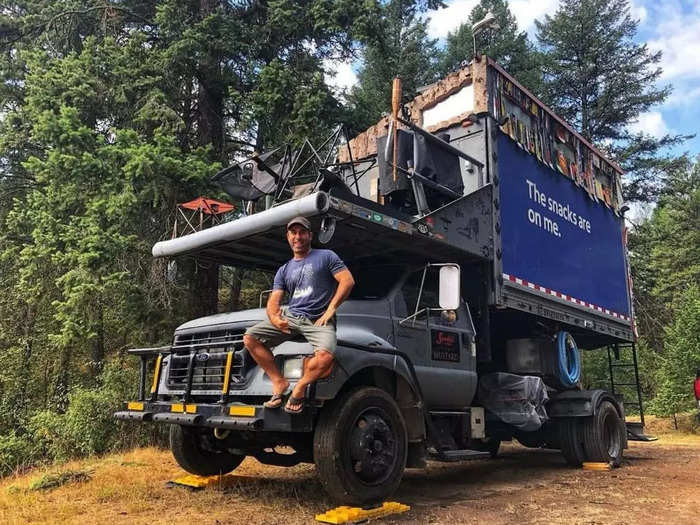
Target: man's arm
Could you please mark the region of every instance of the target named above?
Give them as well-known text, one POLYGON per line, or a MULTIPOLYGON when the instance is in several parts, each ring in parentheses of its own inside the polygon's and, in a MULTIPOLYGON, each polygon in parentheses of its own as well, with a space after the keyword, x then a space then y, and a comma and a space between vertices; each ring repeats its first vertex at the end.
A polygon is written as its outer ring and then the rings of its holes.
POLYGON ((290 333, 288 322, 281 314, 280 305, 284 294, 284 290, 278 289, 274 289, 268 298, 266 309, 267 314, 270 321, 276 327, 284 332, 290 333))
POLYGON ((351 273, 348 269, 344 269, 332 275, 338 283, 336 291, 328 306, 326 311, 314 324, 317 326, 325 326, 328 321, 335 315, 337 309, 343 302, 347 298, 355 283, 354 279, 351 273))

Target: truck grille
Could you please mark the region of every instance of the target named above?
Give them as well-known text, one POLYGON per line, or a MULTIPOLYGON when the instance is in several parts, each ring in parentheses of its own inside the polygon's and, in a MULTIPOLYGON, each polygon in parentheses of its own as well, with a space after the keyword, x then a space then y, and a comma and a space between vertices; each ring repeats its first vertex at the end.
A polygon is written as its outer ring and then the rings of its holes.
POLYGON ((221 391, 223 387, 226 364, 228 352, 233 351, 229 388, 235 389, 245 387, 245 374, 251 359, 243 348, 243 339, 244 329, 233 329, 181 335, 176 334, 168 369, 168 387, 175 390, 187 387, 190 362, 192 358, 192 376, 191 391, 214 390, 221 391))

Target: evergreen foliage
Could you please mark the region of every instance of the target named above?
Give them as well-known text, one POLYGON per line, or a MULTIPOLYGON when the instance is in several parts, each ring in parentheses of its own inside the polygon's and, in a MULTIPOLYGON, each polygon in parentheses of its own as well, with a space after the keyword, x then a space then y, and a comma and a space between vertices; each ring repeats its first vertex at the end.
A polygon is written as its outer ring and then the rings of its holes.
POLYGON ((683 411, 692 409, 696 405, 692 386, 697 370, 700 370, 700 288, 696 282, 687 288, 679 297, 674 310, 674 320, 666 330, 664 344, 664 353, 660 365, 657 369, 658 392, 651 406, 654 412, 661 415, 674 415, 683 411))
POLYGON ((696 160, 695 164, 686 161, 684 166, 670 173, 658 203, 651 216, 647 221, 635 227, 630 237, 630 260, 634 283, 636 317, 643 334, 652 347, 659 353, 663 352, 664 328, 674 320, 673 306, 687 287, 700 282, 700 166, 696 160))
POLYGON ((519 30, 515 18, 509 8, 506 0, 482 0, 472 10, 467 22, 463 23, 454 31, 447 35, 444 53, 441 60, 440 71, 442 76, 459 68, 462 62, 471 60, 474 51, 473 44, 472 25, 484 18, 487 12, 492 11, 500 28, 481 31, 476 37, 476 49, 479 54, 484 54, 493 59, 535 95, 539 95, 542 90, 542 78, 540 57, 524 31, 519 30))
POLYGON ((544 76, 543 100, 592 143, 605 146, 627 173, 625 189, 627 200, 654 200, 663 185, 663 174, 675 166, 676 158, 662 156, 667 147, 680 143, 687 137, 667 135, 659 139, 641 133, 633 134, 628 127, 643 113, 664 101, 671 92, 670 86, 662 87, 655 86, 662 73, 660 66, 661 52, 650 52, 646 44, 638 44, 633 41, 639 23, 631 17, 628 0, 562 0, 555 14, 536 22, 538 40, 543 52, 542 61, 544 76))
MULTIPOLYGON (((324 82, 322 60, 336 56, 347 56, 375 29, 381 7, 376 1, 318 0, 303 3, 280 0, 264 3, 203 0, 120 1, 29 0, 7 4, 0 15, 0 62, 2 113, 0 124, 0 280, 5 292, 0 295, 0 444, 4 471, 38 458, 97 453, 127 442, 110 415, 128 397, 124 391, 111 398, 105 362, 132 346, 167 344, 177 324, 218 308, 218 267, 180 262, 175 283, 166 280, 164 262, 151 260, 150 247, 170 232, 175 205, 204 193, 217 197, 207 180, 230 158, 284 140, 298 141, 303 134, 323 135, 336 124, 340 106, 324 82)), ((258 295, 245 286, 231 302, 258 295)), ((138 383, 132 376, 121 378, 132 387, 138 383)))
POLYGON ((383 114, 391 110, 391 95, 393 77, 401 77, 404 99, 410 100, 416 95, 419 87, 430 84, 438 79, 437 62, 438 53, 436 40, 429 38, 427 32, 428 21, 418 17, 420 5, 400 0, 390 0, 384 8, 385 13, 378 31, 365 47, 362 54, 362 67, 358 74, 358 82, 347 96, 351 114, 351 129, 359 133, 377 122, 383 114))

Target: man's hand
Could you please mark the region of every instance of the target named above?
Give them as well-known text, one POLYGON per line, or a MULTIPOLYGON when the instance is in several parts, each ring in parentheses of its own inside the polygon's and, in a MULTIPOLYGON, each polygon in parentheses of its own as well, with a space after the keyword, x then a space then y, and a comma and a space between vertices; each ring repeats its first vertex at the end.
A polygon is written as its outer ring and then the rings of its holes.
POLYGON ((333 308, 329 306, 325 313, 319 318, 315 321, 314 325, 317 326, 324 326, 332 319, 336 312, 335 308, 333 308))
POLYGON ((283 290, 279 289, 273 290, 268 298, 266 312, 271 323, 277 328, 283 332, 287 333, 291 333, 289 326, 288 320, 281 315, 280 305, 284 292, 283 290))
POLYGON ((284 316, 279 315, 272 318, 271 319, 272 324, 276 327, 283 332, 287 333, 291 333, 288 320, 284 316))

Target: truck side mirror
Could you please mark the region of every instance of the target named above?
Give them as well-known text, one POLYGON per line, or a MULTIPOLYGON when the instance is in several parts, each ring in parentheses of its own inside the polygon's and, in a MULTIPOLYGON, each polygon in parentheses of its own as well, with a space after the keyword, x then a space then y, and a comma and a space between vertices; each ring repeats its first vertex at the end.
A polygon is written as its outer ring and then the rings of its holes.
POLYGON ((458 310, 460 301, 460 269, 458 265, 445 265, 440 268, 439 279, 439 304, 441 309, 448 310, 458 310))

